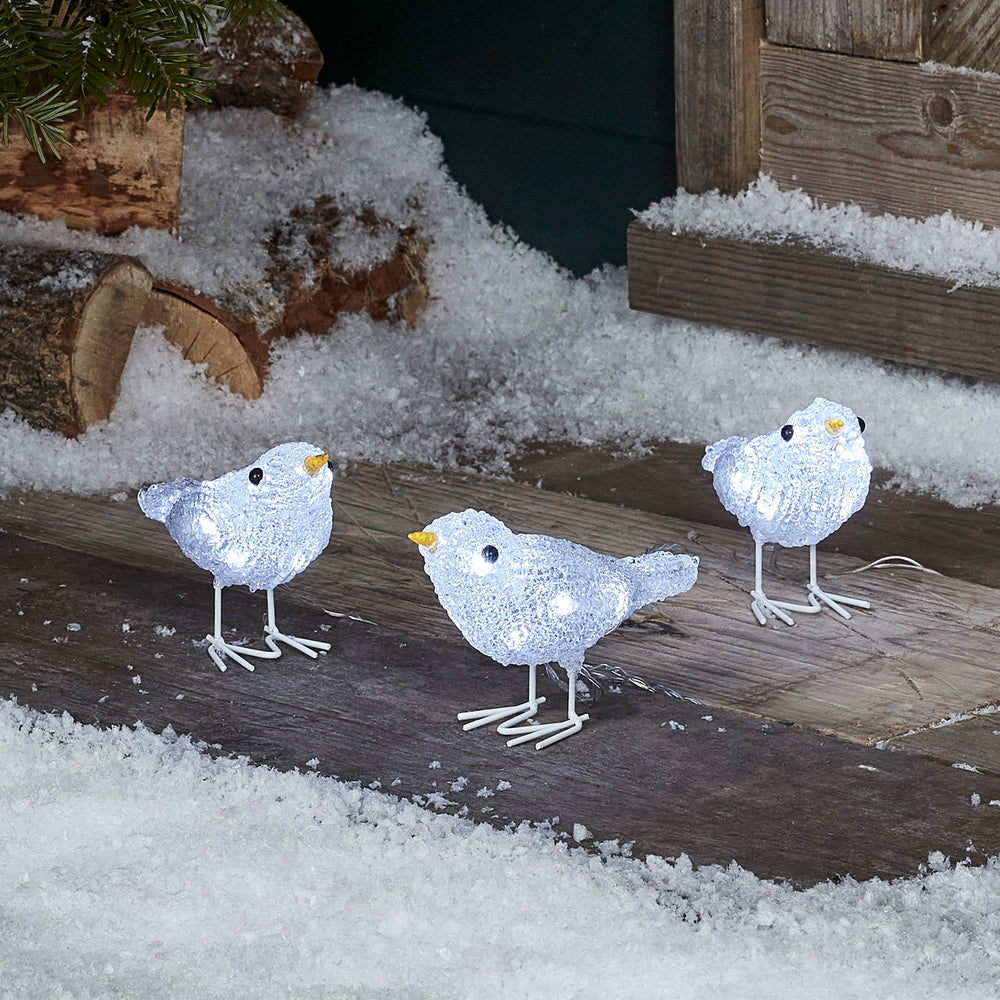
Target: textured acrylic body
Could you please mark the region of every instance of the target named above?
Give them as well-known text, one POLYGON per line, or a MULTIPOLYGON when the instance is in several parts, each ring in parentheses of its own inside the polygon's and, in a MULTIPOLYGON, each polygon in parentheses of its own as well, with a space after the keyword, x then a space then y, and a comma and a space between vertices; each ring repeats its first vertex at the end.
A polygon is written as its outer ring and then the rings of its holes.
POLYGON ((322 450, 299 441, 278 446, 247 467, 204 482, 185 478, 151 486, 139 492, 139 504, 147 515, 163 522, 186 556, 202 568, 212 573, 218 586, 247 585, 251 590, 271 589, 291 579, 309 565, 328 545, 333 521, 330 491, 333 475, 327 465, 310 475, 303 462, 322 450))
POLYGON ((708 447, 702 465, 713 473, 714 486, 725 508, 735 515, 759 543, 775 542, 788 547, 811 545, 825 538, 864 505, 869 490, 872 467, 866 452, 859 420, 848 407, 818 397, 808 408, 792 414, 784 428, 750 439, 730 437, 708 447), (834 433, 827 429, 841 420, 843 426, 834 433))
POLYGON ((501 521, 481 511, 469 510, 440 517, 425 529, 438 537, 435 545, 420 548, 425 558, 425 568, 446 611, 472 646, 501 663, 535 665, 550 662, 582 662, 585 651, 640 606, 690 589, 697 577, 697 558, 660 551, 622 560, 595 552, 570 541, 549 536, 512 533, 501 521))

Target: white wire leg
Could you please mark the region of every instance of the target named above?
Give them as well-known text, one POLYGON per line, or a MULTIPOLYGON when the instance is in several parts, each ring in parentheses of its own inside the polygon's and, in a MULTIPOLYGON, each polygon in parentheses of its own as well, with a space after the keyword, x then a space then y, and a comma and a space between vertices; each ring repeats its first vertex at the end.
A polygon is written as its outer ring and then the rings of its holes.
POLYGON ((816 557, 816 548, 815 544, 810 547, 810 581, 808 585, 809 601, 819 610, 821 601, 846 620, 852 616, 842 605, 863 609, 870 609, 871 603, 865 600, 837 595, 828 594, 819 587, 817 580, 816 557))
POLYGON ((313 658, 318 656, 318 651, 327 651, 331 650, 331 645, 325 642, 286 635, 276 627, 273 589, 267 589, 267 600, 268 622, 264 629, 265 633, 265 644, 269 646, 276 656, 282 655, 276 642, 282 642, 303 653, 313 658))
POLYGON ((241 646, 237 647, 226 642, 222 636, 221 622, 222 618, 222 587, 215 583, 214 588, 215 594, 214 633, 205 637, 209 644, 208 651, 213 661, 222 672, 226 672, 227 666, 223 657, 230 656, 236 662, 252 673, 255 668, 245 657, 250 656, 272 659, 280 655, 280 651, 270 650, 258 650, 241 646))
POLYGON ((790 611, 803 614, 817 614, 821 609, 818 604, 812 603, 811 598, 809 604, 804 605, 772 600, 764 594, 762 583, 762 542, 755 540, 755 588, 751 593, 752 598, 751 609, 760 625, 765 625, 770 617, 775 617, 789 625, 794 625, 794 619, 786 612, 790 611))
POLYGON ((535 745, 538 751, 581 730, 583 722, 589 719, 588 714, 578 715, 575 708, 576 685, 582 663, 582 656, 580 662, 568 665, 561 663, 567 674, 568 684, 567 719, 561 722, 527 726, 515 727, 510 723, 497 729, 506 735, 517 734, 514 738, 507 741, 507 746, 510 747, 542 737, 535 745))
POLYGON ((535 715, 539 705, 545 702, 545 696, 537 697, 537 686, 536 666, 530 666, 529 671, 529 687, 527 700, 519 705, 506 706, 461 712, 457 717, 460 721, 467 721, 462 730, 467 731, 499 721, 498 732, 505 733, 509 731, 507 727, 519 725, 535 715))

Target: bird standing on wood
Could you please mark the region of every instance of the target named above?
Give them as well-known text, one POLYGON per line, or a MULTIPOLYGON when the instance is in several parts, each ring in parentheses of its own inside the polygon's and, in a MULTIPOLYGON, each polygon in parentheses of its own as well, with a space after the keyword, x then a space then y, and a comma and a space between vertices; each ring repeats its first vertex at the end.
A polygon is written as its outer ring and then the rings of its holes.
POLYGON ((294 442, 272 448, 250 465, 209 481, 181 478, 144 487, 137 496, 140 507, 148 517, 163 522, 186 556, 215 577, 215 633, 207 636, 209 655, 221 671, 226 669, 224 657, 228 656, 251 672, 254 668, 245 656, 275 658, 282 655, 277 643, 282 642, 310 656, 331 648, 327 643, 290 636, 279 631, 275 622, 273 590, 305 569, 325 549, 331 534, 333 518, 330 492, 333 476, 326 453, 305 442, 294 442), (226 642, 221 635, 221 593, 224 586, 245 585, 251 590, 267 590, 268 623, 264 628, 267 651, 234 646, 226 642))
POLYGON ((624 559, 600 554, 568 540, 534 534, 515 534, 503 522, 485 512, 470 509, 445 515, 408 537, 420 546, 426 571, 445 610, 471 645, 503 665, 522 664, 530 668, 527 700, 522 704, 459 713, 466 730, 499 721, 498 732, 511 736, 508 747, 541 737, 535 748, 540 749, 579 731, 589 715, 576 713, 576 684, 587 649, 643 605, 688 591, 697 579, 698 558, 659 550, 624 559), (536 695, 536 666, 557 661, 568 676, 567 720, 539 725, 526 724, 546 699, 536 695))
POLYGON ((871 607, 867 601, 825 593, 818 585, 816 570, 816 544, 835 530, 864 505, 869 490, 872 467, 865 450, 863 434, 866 425, 847 406, 817 397, 810 406, 793 414, 780 429, 754 438, 730 437, 708 446, 701 465, 713 474, 713 486, 726 509, 736 515, 741 525, 749 528, 756 544, 755 586, 751 608, 760 625, 775 616, 791 626, 795 622, 787 612, 818 613, 824 604, 846 619, 851 617, 844 605, 861 608, 871 607), (786 547, 810 546, 810 577, 806 606, 771 600, 763 592, 761 563, 763 543, 773 542, 786 547))

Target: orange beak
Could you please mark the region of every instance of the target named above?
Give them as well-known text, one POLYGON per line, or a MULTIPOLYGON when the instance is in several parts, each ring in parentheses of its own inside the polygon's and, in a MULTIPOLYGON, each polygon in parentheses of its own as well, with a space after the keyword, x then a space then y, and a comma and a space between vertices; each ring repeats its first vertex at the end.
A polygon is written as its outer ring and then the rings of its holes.
POLYGON ((328 463, 329 459, 328 454, 318 454, 320 455, 311 456, 305 459, 304 464, 306 469, 310 476, 314 476, 320 469, 328 463))
POLYGON ((426 548, 433 553, 437 547, 438 538, 434 532, 419 531, 408 534, 408 539, 422 547, 426 548))

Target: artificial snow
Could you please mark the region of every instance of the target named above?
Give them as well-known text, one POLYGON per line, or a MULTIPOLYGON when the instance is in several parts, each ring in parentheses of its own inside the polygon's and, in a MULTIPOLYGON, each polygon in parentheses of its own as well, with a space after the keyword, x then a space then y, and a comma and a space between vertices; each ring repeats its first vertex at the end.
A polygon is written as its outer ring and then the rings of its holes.
MULTIPOLYGON (((736 866, 693 868, 686 858, 634 860, 614 844, 601 844, 598 855, 529 825, 505 831, 427 810, 389 795, 308 773, 282 773, 238 759, 217 759, 169 729, 159 736, 142 727, 105 731, 0 701, 0 813, 4 818, 0 850, 0 994, 7 1000, 213 998, 456 998, 506 995, 587 998, 795 998, 995 998, 995 972, 1000 956, 1000 865, 954 866, 939 855, 910 880, 828 883, 803 891, 761 880, 736 866)), ((573 837, 586 840, 590 832, 576 824, 573 837)))
MULTIPOLYGON (((0 700, 0 997, 350 998, 508 996, 637 997, 995 997, 1000 943, 1000 861, 973 868, 936 855, 908 880, 826 883, 800 893, 732 866, 694 869, 685 857, 634 859, 612 842, 576 848, 543 827, 502 831, 318 775, 312 758, 307 773, 283 773, 212 755, 185 737, 143 729, 102 731, 0 700)), ((635 451, 662 439, 699 442, 769 430, 818 395, 841 400, 866 418, 868 453, 898 484, 967 505, 998 499, 1000 387, 627 310, 625 271, 606 267, 578 280, 489 220, 447 174, 443 149, 421 116, 385 96, 347 86, 319 91, 301 121, 289 127, 263 111, 226 110, 187 117, 180 233, 134 230, 112 240, 27 218, 0 214, 0 244, 51 245, 137 255, 153 273, 265 318, 273 295, 264 243, 293 211, 332 198, 346 213, 335 249, 345 267, 367 266, 388 253, 394 232, 411 225, 430 245, 425 267, 432 300, 413 328, 357 315, 342 316, 326 336, 301 335, 277 345, 263 398, 250 402, 213 383, 152 327, 138 330, 113 414, 74 441, 30 427, 10 410, 0 416, 0 487, 116 494, 175 476, 214 477, 284 440, 314 439, 339 462, 411 460, 501 474, 526 442, 563 440, 635 451), (369 212, 389 223, 366 234, 350 223, 369 212)), ((851 208, 819 209, 802 194, 780 192, 764 178, 742 197, 678 195, 647 210, 654 224, 760 236, 806 238, 846 254, 970 283, 998 283, 1000 247, 993 233, 946 216, 924 222, 870 217, 851 208)), ((432 787, 420 799, 436 809, 448 800, 432 787)), ((502 779, 476 793, 486 800, 510 786, 502 779)), ((70 268, 57 279, 69 285, 84 279, 70 268)))
MULTIPOLYGON (((265 242, 295 210, 328 198, 343 206, 345 267, 372 263, 389 245, 350 227, 350 218, 369 213, 431 241, 425 268, 432 301, 413 329, 360 314, 343 315, 325 336, 302 335, 277 344, 263 398, 248 402, 211 381, 153 328, 138 331, 112 417, 73 441, 30 427, 9 410, 0 416, 0 489, 19 487, 111 493, 178 476, 214 477, 283 440, 309 439, 323 445, 337 460, 414 461, 501 474, 525 443, 561 440, 634 452, 661 439, 700 443, 770 430, 818 395, 840 400, 866 419, 869 456, 903 487, 935 493, 956 504, 992 503, 998 499, 1000 386, 630 311, 624 269, 603 268, 577 280, 488 218, 448 176, 441 144, 420 115, 383 95, 349 87, 320 90, 299 122, 288 127, 266 111, 231 109, 193 114, 187 118, 180 234, 146 230, 105 238, 22 217, 0 214, 0 244, 45 244, 135 254, 158 277, 181 282, 234 308, 265 310, 272 299, 265 242)), ((931 269, 957 282, 998 281, 1000 242, 996 232, 946 216, 921 222, 866 215, 855 208, 820 209, 801 193, 786 193, 764 180, 736 198, 678 195, 645 211, 648 222, 736 233, 804 235, 858 257, 868 255, 900 267, 931 269)))

